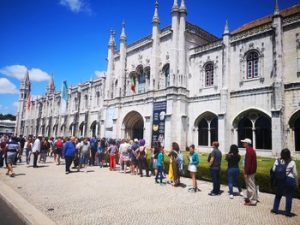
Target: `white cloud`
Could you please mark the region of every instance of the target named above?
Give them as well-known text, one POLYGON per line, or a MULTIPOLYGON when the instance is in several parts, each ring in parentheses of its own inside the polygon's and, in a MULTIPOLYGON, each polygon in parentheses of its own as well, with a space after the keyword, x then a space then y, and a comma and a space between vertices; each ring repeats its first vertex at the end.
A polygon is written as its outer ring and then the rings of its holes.
POLYGON ((60 5, 62 5, 71 10, 72 12, 77 13, 82 12, 86 12, 91 13, 91 10, 87 1, 85 0, 60 0, 60 5))
POLYGON ((29 74, 29 77, 31 81, 36 81, 38 82, 48 80, 52 77, 48 74, 48 73, 38 68, 34 68, 28 69, 26 66, 22 65, 10 65, 12 66, 7 66, 0 69, 0 73, 10 77, 14 77, 20 80, 22 80, 27 72, 28 70, 29 74))
POLYGON ((97 71, 93 72, 95 73, 96 78, 98 78, 106 76, 106 71, 97 71))
POLYGON ((16 108, 18 108, 19 102, 17 102, 17 101, 13 103, 12 106, 16 108))
POLYGON ((17 94, 18 92, 18 88, 17 90, 16 85, 6 78, 0 78, 0 94, 17 94))

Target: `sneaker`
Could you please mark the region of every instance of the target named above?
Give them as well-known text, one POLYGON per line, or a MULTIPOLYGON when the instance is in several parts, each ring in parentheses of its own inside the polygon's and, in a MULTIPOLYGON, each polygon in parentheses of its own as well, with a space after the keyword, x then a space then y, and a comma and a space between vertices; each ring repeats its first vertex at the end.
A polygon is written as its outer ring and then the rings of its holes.
POLYGON ((269 211, 273 214, 278 214, 278 211, 277 211, 273 209, 269 211))
POLYGON ((213 192, 211 192, 207 195, 214 196, 218 195, 217 194, 213 192))
POLYGON ((229 199, 231 199, 235 198, 234 197, 231 193, 229 197, 231 198, 229 199))
POLYGON ((242 197, 244 197, 244 195, 242 191, 238 194, 242 197))

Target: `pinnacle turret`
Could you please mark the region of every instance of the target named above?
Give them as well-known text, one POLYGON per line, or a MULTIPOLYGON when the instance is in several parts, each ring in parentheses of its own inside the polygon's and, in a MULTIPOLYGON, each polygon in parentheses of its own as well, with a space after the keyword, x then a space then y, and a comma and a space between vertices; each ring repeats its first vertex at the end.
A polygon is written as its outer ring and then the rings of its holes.
POLYGON ((109 46, 115 46, 115 33, 112 29, 110 33, 109 46))
POLYGON ((126 38, 125 25, 125 21, 123 21, 122 24, 122 29, 120 37, 120 40, 124 40, 125 42, 126 38))
POLYGON ((279 3, 278 5, 278 0, 276 0, 275 6, 274 15, 279 15, 280 14, 279 3))
POLYGON ((181 13, 187 13, 186 5, 185 4, 185 0, 181 0, 181 4, 179 10, 181 13))
POLYGON ((224 33, 222 34, 226 35, 229 34, 229 29, 228 20, 226 20, 224 29, 224 33))
POLYGON ((174 2, 172 8, 172 12, 177 12, 179 9, 178 4, 178 0, 174 0, 174 2))
POLYGON ((159 5, 157 0, 156 0, 155 4, 155 8, 154 15, 152 21, 152 22, 158 24, 160 22, 158 14, 158 7, 159 5))

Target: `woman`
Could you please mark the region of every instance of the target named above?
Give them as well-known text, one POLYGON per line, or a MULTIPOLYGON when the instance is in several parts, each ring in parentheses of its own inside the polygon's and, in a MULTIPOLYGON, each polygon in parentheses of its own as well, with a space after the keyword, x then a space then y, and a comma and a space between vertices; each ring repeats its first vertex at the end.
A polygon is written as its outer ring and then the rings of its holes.
POLYGON ((196 192, 201 190, 197 187, 196 175, 197 171, 197 167, 199 164, 199 158, 198 153, 195 152, 195 146, 196 145, 192 144, 189 149, 190 155, 189 161, 189 165, 188 169, 190 172, 191 177, 192 179, 192 183, 193 187, 188 190, 192 191, 196 192))
POLYGON ((149 177, 149 169, 148 164, 146 158, 147 154, 146 150, 145 141, 146 140, 142 139, 139 142, 138 156, 137 159, 138 157, 139 170, 140 176, 143 177, 143 168, 147 169, 146 170, 146 176, 149 177))
POLYGON ((179 154, 180 148, 179 150, 179 145, 175 142, 173 142, 172 145, 172 149, 168 156, 170 157, 170 163, 171 169, 173 172, 174 187, 176 187, 180 185, 180 176, 179 165, 177 159, 177 158, 179 154))
POLYGON ((15 175, 13 171, 13 163, 20 149, 20 146, 16 137, 12 137, 11 139, 6 145, 7 163, 6 162, 7 167, 7 171, 6 175, 10 175, 12 177, 16 176, 15 175))
POLYGON ((50 143, 49 145, 48 138, 46 137, 44 137, 41 144, 40 160, 40 162, 43 161, 41 162, 46 163, 47 154, 48 154, 50 147, 50 143))
POLYGON ((233 187, 234 183, 236 184, 239 192, 241 196, 243 195, 242 192, 239 181, 239 164, 241 157, 239 154, 238 146, 236 145, 231 145, 229 153, 227 154, 225 158, 228 162, 227 177, 228 180, 229 194, 230 199, 233 199, 233 187))
POLYGON ((160 142, 155 142, 154 141, 153 146, 151 150, 152 155, 151 156, 151 173, 155 176, 156 176, 158 171, 157 164, 158 154, 159 156, 162 147, 161 146, 160 142))
POLYGON ((109 159, 110 171, 114 171, 116 167, 116 157, 118 153, 118 148, 116 144, 116 141, 114 140, 112 140, 110 145, 108 149, 109 157, 109 159))
POLYGON ((285 193, 286 197, 285 216, 290 217, 292 216, 291 212, 292 204, 292 196, 294 191, 298 185, 298 181, 296 165, 295 161, 292 160, 290 150, 286 148, 281 151, 281 158, 275 161, 272 169, 274 173, 276 169, 276 167, 280 164, 285 166, 286 170, 286 178, 277 184, 277 188, 274 201, 273 208, 271 211, 273 213, 278 214, 278 211, 280 203, 281 198, 285 193))

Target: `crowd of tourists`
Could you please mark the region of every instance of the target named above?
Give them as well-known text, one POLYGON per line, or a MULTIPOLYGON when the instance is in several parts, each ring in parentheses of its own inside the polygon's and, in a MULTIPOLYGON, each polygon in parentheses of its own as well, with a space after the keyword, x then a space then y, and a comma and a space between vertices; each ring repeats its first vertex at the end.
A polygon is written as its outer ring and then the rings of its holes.
MULTIPOLYGON (((31 136, 26 138, 22 137, 13 137, 4 136, 0 137, 0 167, 3 167, 5 162, 7 171, 6 175, 14 177, 13 166, 20 162, 24 161, 29 165, 33 157, 32 168, 38 168, 38 164, 46 163, 48 157, 53 157, 57 165, 61 165, 61 159, 65 159, 65 173, 68 174, 72 172, 71 167, 77 171, 88 166, 109 167, 109 171, 116 171, 116 164, 120 165, 119 172, 148 177, 153 176, 156 183, 164 184, 168 183, 176 187, 181 186, 180 177, 184 171, 188 170, 192 181, 192 186, 188 191, 195 192, 201 191, 197 184, 197 175, 200 163, 198 153, 194 145, 188 146, 189 158, 188 168, 185 168, 184 159, 184 155, 176 142, 173 142, 170 150, 168 151, 161 146, 160 142, 153 143, 150 150, 147 150, 144 139, 138 140, 139 139, 129 140, 125 139, 119 140, 102 138, 98 140, 96 137, 88 138, 65 137, 51 138, 44 137, 40 135, 35 138, 31 136), (169 164, 166 166, 165 156, 169 156, 169 164), (168 182, 162 182, 165 178, 168 182)), ((239 167, 241 159, 237 145, 232 145, 225 157, 228 164, 227 174, 229 193, 229 198, 233 199, 236 195, 244 197, 245 206, 255 206, 258 202, 258 192, 255 178, 257 167, 257 162, 256 153, 252 146, 252 140, 247 138, 240 141, 246 150, 243 162, 243 167, 242 172, 244 176, 246 191, 245 196, 241 188, 239 175, 241 171, 239 167), (233 191, 234 186, 238 188, 238 192, 233 191)), ((298 181, 296 165, 295 161, 291 157, 291 152, 287 149, 281 150, 281 157, 275 161, 271 171, 272 182, 276 188, 274 203, 271 212, 278 215, 280 201, 282 196, 286 195, 286 201, 285 216, 291 216, 292 203, 293 193, 298 185, 298 181)), ((209 195, 213 196, 217 196, 221 194, 220 181, 222 154, 219 148, 219 143, 215 140, 212 144, 212 150, 208 156, 208 162, 212 183, 212 189, 209 195)))

